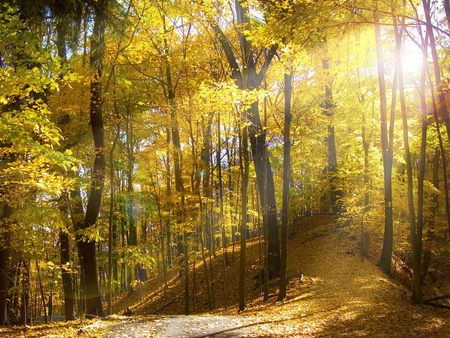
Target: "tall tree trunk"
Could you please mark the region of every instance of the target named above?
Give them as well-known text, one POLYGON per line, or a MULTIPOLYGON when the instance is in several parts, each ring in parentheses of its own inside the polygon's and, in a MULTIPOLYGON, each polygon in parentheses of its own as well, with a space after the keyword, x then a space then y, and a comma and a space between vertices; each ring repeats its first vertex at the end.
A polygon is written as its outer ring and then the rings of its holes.
MULTIPOLYGON (((422 303, 422 283, 425 275, 422 271, 422 237, 424 221, 424 185, 426 165, 427 130, 428 128, 428 109, 426 101, 426 78, 428 71, 428 51, 427 53, 429 34, 428 30, 425 37, 422 42, 422 68, 420 84, 421 114, 422 133, 420 155, 418 179, 418 189, 417 222, 412 239, 414 241, 413 246, 413 262, 414 284, 413 301, 421 306, 422 303)), ((438 160, 433 162, 437 168, 439 161, 438 149, 435 149, 435 159, 438 160)), ((438 176, 435 170, 433 172, 433 180, 435 185, 438 180, 438 176)))
MULTIPOLYGON (((328 170, 330 189, 330 203, 333 216, 336 220, 342 212, 342 203, 340 199, 342 196, 342 191, 339 187, 338 177, 337 176, 338 172, 337 159, 336 140, 335 133, 333 105, 332 90, 332 83, 327 83, 325 87, 325 100, 323 107, 324 113, 330 120, 328 126, 328 134, 326 139, 327 147, 328 170)), ((329 61, 326 57, 322 62, 324 70, 330 69, 329 61)))
POLYGON ((285 89, 285 110, 284 133, 283 137, 284 139, 284 151, 283 174, 282 222, 281 245, 281 261, 280 282, 280 286, 278 300, 282 300, 286 297, 287 275, 287 231, 289 211, 289 198, 290 176, 290 129, 292 117, 291 112, 292 84, 292 68, 289 73, 284 75, 285 89))
POLYGON ((256 176, 263 215, 264 223, 267 228, 266 234, 269 276, 270 278, 279 276, 280 270, 280 249, 278 227, 278 221, 275 194, 275 187, 273 175, 268 155, 266 140, 266 133, 263 129, 259 115, 258 103, 253 103, 248 112, 249 119, 252 124, 249 128, 248 134, 249 136, 256 174, 256 176))
POLYGON ((21 298, 20 315, 19 324, 24 326, 28 324, 31 318, 30 313, 30 265, 29 261, 22 260, 22 291, 21 298))
MULTIPOLYGON (((248 120, 252 123, 249 127, 248 131, 255 168, 260 197, 262 203, 263 217, 268 227, 268 256, 270 273, 271 277, 279 276, 280 268, 280 250, 274 180, 268 155, 266 137, 266 133, 262 124, 259 112, 258 102, 254 102, 247 112, 248 120)), ((267 71, 278 47, 277 45, 273 45, 269 50, 259 72, 257 70, 257 64, 254 58, 251 40, 241 32, 239 36, 240 47, 242 52, 243 58, 242 70, 240 64, 235 57, 230 43, 224 32, 213 22, 212 27, 215 32, 225 54, 232 72, 232 76, 236 81, 240 89, 254 90, 261 87, 261 85, 266 76, 267 71)), ((240 0, 235 1, 237 22, 243 29, 250 30, 250 18, 248 4, 240 0)))
MULTIPOLYGON (((75 318, 74 313, 75 298, 74 294, 74 290, 72 280, 72 274, 68 268, 71 262, 70 257, 70 240, 68 230, 64 229, 59 231, 60 257, 61 272, 62 282, 64 294, 64 311, 66 320, 72 320, 75 318)), ((58 201, 58 207, 63 217, 68 220, 69 213, 68 200, 66 195, 63 195, 58 201)))
MULTIPOLYGON (((441 90, 441 73, 439 63, 439 59, 436 46, 436 41, 434 37, 433 26, 431 19, 431 0, 422 0, 425 15, 426 23, 426 31, 428 39, 430 46, 433 63, 435 83, 437 88, 439 88, 438 93, 438 98, 439 102, 438 107, 438 112, 439 116, 443 119, 446 126, 447 133, 449 142, 450 142, 450 117, 448 112, 447 105, 445 97, 445 93, 441 90)), ((445 5, 446 14, 448 15, 448 10, 449 4, 445 5)), ((444 0, 444 3, 449 1, 448 0, 444 0)))
MULTIPOLYGON (((431 261, 432 253, 432 247, 435 236, 435 228, 437 215, 439 208, 439 196, 436 192, 433 196, 433 203, 430 212, 431 214, 428 220, 429 225, 424 247, 424 255, 422 264, 421 277, 421 283, 423 284, 424 281, 428 272, 431 261)), ((432 175, 433 179, 433 185, 437 192, 439 190, 440 181, 439 178, 440 151, 437 146, 434 151, 432 175)))
MULTIPOLYGON (((435 39, 433 29, 433 25, 431 21, 431 4, 430 0, 422 0, 426 21, 426 31, 431 51, 433 63, 435 84, 438 89, 438 103, 435 105, 434 110, 438 117, 443 119, 446 126, 448 140, 450 143, 450 118, 445 97, 445 93, 441 90, 441 74, 435 39)), ((444 187, 446 196, 446 210, 449 232, 450 230, 450 203, 448 190, 449 188, 446 182, 444 187)), ((443 0, 447 23, 450 28, 450 4, 448 0, 443 0)), ((444 164, 445 165, 446 159, 443 146, 440 145, 442 153, 444 164)), ((445 166, 444 170, 444 181, 448 181, 445 166)), ((439 140, 441 140, 439 125, 438 128, 439 140)), ((436 123, 439 124, 439 119, 436 119, 436 123)), ((433 87, 431 89, 433 93, 433 87)))
POLYGON ((416 224, 416 220, 414 204, 413 178, 412 163, 410 151, 408 129, 408 125, 406 107, 406 102, 404 90, 402 62, 401 55, 401 48, 403 37, 403 28, 398 28, 394 24, 396 41, 396 66, 398 69, 398 82, 400 100, 400 104, 402 116, 403 136, 405 152, 405 163, 407 174, 407 195, 409 216, 410 232, 412 251, 412 260, 413 276, 414 280, 413 285, 413 292, 412 299, 415 304, 422 304, 422 295, 420 279, 421 275, 421 230, 418 233, 418 224, 416 224))
POLYGON ((64 311, 66 320, 74 320, 74 300, 75 300, 73 287, 72 282, 72 274, 68 268, 68 265, 70 265, 70 249, 69 234, 63 231, 61 229, 59 233, 60 249, 60 255, 61 267, 62 281, 64 293, 64 311))
POLYGON ((116 244, 114 240, 114 236, 115 220, 114 216, 115 202, 115 194, 114 161, 114 153, 120 134, 120 128, 118 128, 111 148, 109 154, 110 170, 109 174, 110 184, 110 201, 109 220, 108 243, 108 281, 107 290, 108 298, 107 296, 108 304, 108 315, 112 315, 112 297, 113 295, 112 282, 114 278, 113 273, 113 267, 114 263, 113 258, 113 252, 116 244))
POLYGON ((248 210, 247 212, 248 194, 249 172, 248 136, 247 133, 247 126, 243 127, 242 141, 240 144, 240 168, 242 177, 241 194, 241 213, 240 236, 241 250, 240 248, 239 271, 239 311, 244 311, 246 304, 246 290, 245 286, 246 276, 246 237, 245 235, 247 227, 247 218, 248 210))
MULTIPOLYGON (((92 132, 94 139, 95 155, 93 170, 91 180, 91 188, 87 205, 85 217, 82 229, 86 229, 95 226, 100 211, 104 182, 105 158, 105 151, 102 108, 102 88, 101 84, 102 76, 102 65, 104 57, 105 47, 104 39, 105 29, 105 17, 107 0, 101 0, 96 2, 95 13, 95 18, 91 46, 91 51, 90 63, 94 73, 91 80, 90 96, 90 119, 92 132)), ((86 239, 79 242, 81 267, 85 280, 86 308, 86 314, 90 316, 104 316, 102 305, 98 279, 98 275, 96 255, 96 242, 90 239, 86 239)))
POLYGON ((4 202, 1 215, 0 216, 0 227, 1 231, 0 236, 0 325, 4 326, 5 325, 9 324, 7 313, 8 285, 10 277, 9 274, 9 262, 11 239, 10 229, 11 225, 13 212, 13 208, 6 202, 4 202))
MULTIPOLYGON (((388 275, 391 275, 391 267, 393 244, 393 217, 392 194, 392 165, 393 161, 392 154, 392 140, 389 140, 388 131, 386 86, 384 74, 385 70, 383 56, 380 25, 376 19, 375 29, 377 49, 378 65, 378 76, 380 96, 381 135, 382 151, 384 175, 384 209, 385 217, 384 236, 382 254, 378 264, 383 271, 388 275)), ((389 128, 393 127, 392 122, 389 128)), ((394 79, 394 85, 396 82, 395 77, 394 79)))
MULTIPOLYGON (((218 223, 221 224, 222 248, 223 257, 224 261, 224 268, 229 264, 229 260, 227 248, 228 243, 228 239, 226 233, 225 223, 224 218, 224 193, 222 171, 222 163, 221 136, 221 131, 220 112, 217 117, 217 139, 216 162, 218 172, 217 176, 218 182, 218 200, 220 211, 218 218, 218 223)), ((224 287, 226 292, 226 282, 224 278, 224 287)))

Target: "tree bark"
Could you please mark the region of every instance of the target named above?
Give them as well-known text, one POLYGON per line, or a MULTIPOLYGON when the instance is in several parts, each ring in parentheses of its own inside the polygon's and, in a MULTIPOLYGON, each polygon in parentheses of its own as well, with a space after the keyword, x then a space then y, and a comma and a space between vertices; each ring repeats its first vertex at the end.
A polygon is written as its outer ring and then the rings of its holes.
MULTIPOLYGON (((328 134, 326 139, 327 147, 328 168, 330 189, 330 203, 333 217, 337 219, 342 212, 342 203, 340 199, 342 196, 342 191, 339 187, 337 173, 338 175, 337 156, 335 130, 333 119, 334 113, 333 111, 332 84, 328 82, 325 87, 325 101, 323 107, 324 113, 330 120, 328 127, 328 134)), ((326 57, 322 62, 324 70, 330 69, 329 61, 326 57)))
POLYGON ((289 199, 290 177, 290 129, 292 117, 291 112, 292 84, 292 68, 289 73, 284 75, 285 89, 285 110, 284 133, 283 137, 284 139, 284 151, 283 174, 282 222, 281 245, 281 261, 280 282, 280 286, 278 300, 286 299, 287 273, 287 233, 289 210, 289 199))
MULTIPOLYGON (((438 55, 433 30, 433 25, 431 21, 431 14, 430 12, 431 8, 430 0, 422 0, 426 21, 426 34, 427 34, 432 56, 434 72, 435 83, 437 88, 439 88, 438 93, 438 112, 439 116, 443 119, 446 126, 447 134, 450 143, 450 117, 448 112, 447 105, 445 97, 445 93, 441 90, 441 74, 438 55)), ((448 3, 445 7, 446 15, 450 14, 448 3)), ((444 4, 449 1, 448 0, 444 0, 444 4)), ((447 20, 449 18, 447 15, 447 20)))
POLYGON ((248 143, 247 126, 243 126, 242 143, 240 146, 240 168, 242 177, 241 192, 241 213, 240 236, 240 242, 241 246, 239 264, 239 311, 244 311, 246 304, 246 290, 245 286, 246 276, 246 238, 245 234, 247 227, 247 219, 248 209, 247 205, 248 201, 249 162, 248 147, 248 143))
POLYGON ((414 204, 413 179, 412 163, 410 151, 408 129, 408 125, 406 107, 406 102, 404 90, 401 52, 401 48, 403 37, 403 28, 397 28, 394 23, 396 42, 396 67, 398 68, 399 84, 398 82, 400 100, 400 104, 402 116, 403 133, 403 137, 405 152, 405 163, 407 174, 407 194, 409 217, 410 232, 412 251, 413 287, 413 292, 412 299, 414 303, 421 305, 422 303, 422 291, 420 279, 421 277, 421 252, 422 233, 420 222, 416 224, 416 220, 414 204))
POLYGON ((113 279, 117 280, 116 276, 113 276, 113 267, 115 264, 113 255, 116 244, 114 240, 115 220, 114 216, 115 202, 115 194, 114 161, 114 153, 120 134, 120 126, 117 131, 111 148, 109 153, 110 169, 109 175, 110 183, 110 207, 109 214, 108 249, 108 283, 107 288, 108 298, 107 296, 108 304, 108 315, 112 315, 112 300, 113 292, 112 283, 113 279))
MULTIPOLYGON (((279 276, 280 268, 280 250, 277 213, 273 175, 268 155, 266 137, 266 133, 262 124, 259 112, 258 102, 254 102, 247 112, 248 119, 251 123, 248 129, 248 134, 250 141, 257 179, 258 188, 263 211, 264 222, 268 227, 268 254, 270 274, 271 277, 279 276)), ((278 47, 277 45, 273 45, 270 49, 266 50, 267 53, 259 72, 257 70, 257 64, 254 58, 254 52, 251 41, 241 32, 239 35, 240 46, 243 54, 243 64, 241 69, 239 63, 234 55, 230 42, 224 33, 216 23, 212 23, 212 27, 217 36, 228 62, 232 72, 231 77, 235 79, 240 89, 254 90, 260 87, 266 76, 267 71, 278 47)), ((236 0, 236 16, 238 24, 249 31, 250 27, 250 18, 248 4, 240 0, 236 0)))
POLYGON ((65 320, 74 320, 74 292, 72 284, 72 275, 67 268, 67 265, 70 264, 70 251, 69 236, 65 231, 60 230, 59 234, 60 248, 61 270, 64 295, 64 300, 65 320))
POLYGON ((9 324, 7 313, 8 286, 9 278, 9 267, 10 245, 11 238, 10 229, 11 223, 12 221, 13 209, 8 203, 4 202, 0 219, 0 227, 1 231, 0 236, 0 325, 4 326, 9 324))
POLYGON ((28 324, 30 319, 30 265, 29 261, 22 260, 22 291, 21 298, 20 315, 19 324, 24 326, 28 324))
MULTIPOLYGON (((384 185, 384 211, 385 215, 384 236, 382 253, 378 264, 385 273, 390 276, 391 274, 391 267, 393 244, 393 217, 392 194, 392 165, 393 161, 392 156, 392 140, 389 139, 388 132, 387 105, 386 90, 386 86, 384 74, 385 70, 383 56, 380 25, 377 19, 375 26, 378 62, 378 76, 380 96, 380 108, 381 130, 382 155, 383 159, 384 185)), ((389 128, 393 128, 392 120, 389 128)), ((396 77, 394 77, 394 88, 396 81, 396 77)))
MULTIPOLYGON (((90 119, 95 149, 95 157, 91 180, 91 187, 84 222, 81 229, 86 229, 95 226, 100 211, 104 182, 105 160, 105 151, 102 108, 102 65, 104 57, 105 45, 104 41, 105 27, 105 17, 107 0, 101 0, 96 3, 95 16, 91 46, 92 53, 90 59, 91 66, 94 73, 91 80, 90 96, 90 119)), ((79 243, 80 262, 85 281, 86 309, 86 315, 91 316, 104 316, 99 287, 96 254, 96 243, 93 239, 83 238, 79 243)))

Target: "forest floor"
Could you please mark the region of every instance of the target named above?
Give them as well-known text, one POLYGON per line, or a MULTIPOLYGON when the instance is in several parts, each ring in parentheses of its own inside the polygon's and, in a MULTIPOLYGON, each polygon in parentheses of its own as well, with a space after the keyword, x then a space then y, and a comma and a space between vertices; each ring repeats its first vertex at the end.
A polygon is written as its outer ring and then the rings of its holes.
POLYGON ((397 281, 386 276, 372 261, 361 257, 358 241, 346 228, 337 228, 326 214, 303 219, 296 228, 291 230, 288 246, 288 271, 289 281, 287 299, 277 303, 276 284, 274 280, 267 302, 263 300, 257 276, 258 271, 259 247, 257 240, 248 244, 248 256, 247 309, 239 314, 237 310, 237 284, 238 247, 235 247, 235 258, 227 267, 223 267, 223 256, 219 255, 212 261, 215 280, 215 310, 209 310, 204 290, 207 280, 203 280, 203 267, 199 266, 192 272, 191 282, 195 280, 191 307, 195 315, 183 316, 183 279, 176 269, 169 271, 168 290, 164 292, 163 276, 156 277, 142 285, 130 296, 118 297, 114 305, 115 313, 123 313, 127 308, 135 314, 128 316, 113 315, 102 320, 76 321, 26 327, 0 328, 0 337, 100 337, 104 338, 147 337, 430 337, 450 337, 450 310, 427 306, 419 307, 411 304, 409 291, 397 281))

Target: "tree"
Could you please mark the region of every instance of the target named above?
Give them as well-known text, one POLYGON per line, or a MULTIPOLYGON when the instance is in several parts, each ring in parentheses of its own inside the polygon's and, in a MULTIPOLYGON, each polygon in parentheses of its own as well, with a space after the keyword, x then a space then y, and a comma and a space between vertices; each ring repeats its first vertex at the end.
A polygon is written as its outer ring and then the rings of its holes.
MULTIPOLYGON (((57 150, 61 137, 60 132, 52 120, 47 100, 48 94, 58 87, 57 79, 51 75, 59 70, 50 50, 40 45, 40 37, 25 20, 15 8, 6 4, 1 7, 0 31, 3 43, 0 49, 0 77, 3 83, 0 93, 0 146, 1 152, 0 163, 1 179, 0 183, 1 225, 2 247, 0 251, 2 256, 0 280, 0 325, 7 324, 6 305, 9 283, 14 280, 10 270, 10 256, 13 243, 10 241, 12 237, 11 226, 20 220, 14 213, 15 209, 24 207, 25 202, 39 206, 39 200, 48 200, 60 194, 64 185, 70 186, 70 182, 61 177, 70 168, 73 158, 57 150)), ((22 320, 26 320, 28 303, 28 292, 24 285, 22 301, 22 320)), ((22 261, 23 268, 29 262, 22 261)), ((26 219, 21 220, 28 225, 26 219)), ((23 250, 17 254, 24 254, 23 250)))
MULTIPOLYGON (((102 102, 102 84, 103 62, 105 50, 105 42, 104 38, 108 0, 101 0, 96 2, 93 8, 94 12, 94 21, 91 48, 90 64, 93 72, 90 84, 90 121, 94 140, 95 156, 91 178, 91 186, 89 198, 86 208, 84 221, 80 226, 80 230, 85 230, 95 226, 100 210, 104 185, 105 163, 105 152, 103 119, 102 102)), ((96 241, 84 236, 80 241, 79 246, 80 260, 82 272, 85 280, 86 296, 86 314, 94 316, 104 316, 98 280, 98 274, 96 258, 96 241)))
MULTIPOLYGON (((375 35, 377 47, 378 67, 378 74, 380 98, 380 116, 381 138, 381 143, 383 159, 384 189, 384 209, 385 217, 383 249, 379 264, 381 268, 386 274, 391 275, 391 267, 393 244, 393 217, 392 194, 392 173, 393 151, 393 141, 392 137, 393 125, 393 118, 395 103, 395 89, 393 96, 393 102, 391 114, 391 119, 389 124, 390 128, 390 132, 388 134, 387 104, 386 91, 386 83, 384 73, 385 70, 383 56, 380 25, 377 18, 375 25, 375 35)), ((396 84, 396 77, 394 77, 394 84, 396 84)))
MULTIPOLYGON (((275 188, 272 171, 268 155, 267 148, 266 132, 260 116, 258 103, 256 100, 248 110, 248 117, 251 124, 248 131, 257 178, 260 199, 263 211, 264 224, 267 224, 268 230, 268 235, 266 239, 268 242, 269 275, 274 277, 279 275, 280 265, 279 240, 276 202, 275 195, 275 188)), ((239 42, 242 55, 241 63, 234 54, 232 45, 223 31, 216 22, 211 22, 212 27, 218 38, 231 70, 231 77, 236 80, 240 89, 254 90, 260 88, 277 49, 279 45, 275 44, 269 48, 264 50, 264 58, 258 71, 258 66, 260 63, 259 56, 245 32, 251 29, 249 13, 249 4, 241 1, 235 1, 237 25, 242 28, 239 32, 239 42)))
POLYGON ((290 127, 292 118, 291 113, 292 85, 292 68, 290 72, 284 75, 285 91, 285 110, 284 133, 283 138, 284 146, 283 169, 283 195, 282 218, 281 249, 281 261, 280 284, 280 288, 278 298, 279 301, 286 297, 287 277, 287 231, 289 216, 289 201, 290 179, 290 148, 291 144, 290 133, 290 127))

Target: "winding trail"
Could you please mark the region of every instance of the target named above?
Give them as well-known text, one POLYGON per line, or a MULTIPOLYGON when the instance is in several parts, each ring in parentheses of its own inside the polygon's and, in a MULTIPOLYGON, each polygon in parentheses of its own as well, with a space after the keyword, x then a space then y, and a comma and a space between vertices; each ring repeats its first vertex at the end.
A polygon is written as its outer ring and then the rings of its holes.
MULTIPOLYGON (((248 301, 247 308, 240 316, 235 316, 236 308, 229 308, 227 315, 159 316, 134 318, 112 323, 102 331, 102 338, 193 337, 259 337, 282 338, 300 337, 305 338, 338 338, 357 337, 372 338, 439 337, 446 338, 450 337, 450 311, 428 307, 421 308, 411 304, 409 290, 405 288, 396 280, 388 277, 368 259, 361 258, 357 227, 336 227, 331 219, 325 215, 306 219, 298 227, 298 232, 294 233, 288 244, 288 267, 289 285, 286 299, 278 303, 273 295, 265 303, 261 297, 248 301)), ((173 288, 173 292, 181 290, 173 288)))
POLYGON ((214 337, 218 338, 233 337, 257 337, 252 331, 252 326, 255 325, 255 318, 243 316, 215 316, 194 315, 190 316, 178 316, 158 317, 128 321, 124 321, 109 328, 109 332, 103 335, 102 338, 139 338, 158 337, 175 338, 214 337))

